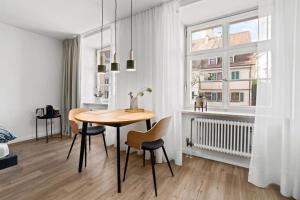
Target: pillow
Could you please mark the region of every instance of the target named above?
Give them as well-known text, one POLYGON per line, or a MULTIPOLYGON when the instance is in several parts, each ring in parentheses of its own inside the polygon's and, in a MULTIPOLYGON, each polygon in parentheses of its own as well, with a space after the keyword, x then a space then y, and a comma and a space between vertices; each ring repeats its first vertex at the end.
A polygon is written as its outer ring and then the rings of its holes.
POLYGON ((0 143, 8 143, 8 142, 13 140, 17 138, 11 133, 3 128, 0 127, 0 143))

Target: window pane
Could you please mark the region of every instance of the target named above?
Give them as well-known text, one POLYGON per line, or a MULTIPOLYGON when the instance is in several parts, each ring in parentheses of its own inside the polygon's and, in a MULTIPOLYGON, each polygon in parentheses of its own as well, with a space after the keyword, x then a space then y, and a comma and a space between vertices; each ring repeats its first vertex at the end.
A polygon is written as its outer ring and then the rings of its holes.
POLYGON ((256 79, 257 77, 257 70, 256 53, 249 53, 245 54, 241 54, 235 55, 229 58, 233 61, 230 64, 230 75, 231 75, 230 79, 233 80, 252 79, 256 79))
MULTIPOLYGON (((107 70, 108 71, 104 74, 97 73, 97 83, 96 94, 97 96, 102 98, 102 100, 104 99, 108 99, 109 97, 110 76, 109 68, 109 66, 108 68, 110 61, 110 51, 111 50, 108 49, 104 50, 105 58, 105 62, 107 70)), ((97 66, 100 62, 100 58, 101 52, 99 49, 97 52, 97 66)))
POLYGON ((256 97, 257 85, 257 81, 255 80, 250 80, 248 81, 235 81, 229 82, 229 105, 232 106, 255 106, 256 104, 256 97))
POLYGON ((258 18, 251 18, 253 19, 249 19, 242 21, 231 23, 229 26, 229 44, 232 46, 236 45, 245 44, 258 41, 258 18))
POLYGON ((213 27, 206 29, 202 30, 198 30, 192 31, 191 46, 191 50, 192 52, 197 51, 219 48, 223 46, 222 31, 222 27, 220 26, 216 26, 218 27, 213 27))
POLYGON ((262 52, 258 54, 257 59, 257 64, 258 68, 257 73, 258 79, 270 79, 271 77, 271 51, 267 51, 269 52, 262 52))
POLYGON ((223 97, 222 90, 223 86, 222 79, 222 57, 216 57, 218 58, 211 58, 196 60, 191 61, 191 93, 192 105, 195 99, 198 95, 202 96, 206 96, 208 102, 208 106, 219 106, 223 105, 223 97), (214 63, 209 61, 213 59, 216 61, 214 63))

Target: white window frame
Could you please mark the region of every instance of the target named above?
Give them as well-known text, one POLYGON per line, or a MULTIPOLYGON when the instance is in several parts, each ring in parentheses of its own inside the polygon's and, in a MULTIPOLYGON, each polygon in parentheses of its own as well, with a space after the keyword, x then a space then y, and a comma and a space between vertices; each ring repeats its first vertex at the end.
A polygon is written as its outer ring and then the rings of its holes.
MULTIPOLYGON (((193 60, 210 59, 222 57, 222 80, 223 84, 222 89, 222 98, 223 106, 208 106, 213 109, 228 110, 237 110, 254 111, 256 106, 234 106, 230 105, 230 99, 229 82, 235 80, 231 80, 230 65, 230 56, 239 55, 237 54, 256 53, 257 51, 257 46, 258 42, 254 42, 250 43, 232 46, 229 45, 229 25, 238 21, 250 19, 254 17, 258 17, 258 13, 257 10, 248 12, 208 22, 186 27, 186 57, 185 96, 185 108, 192 108, 193 104, 191 97, 191 75, 192 67, 191 63, 193 60), (222 48, 209 49, 205 50, 197 51, 191 51, 191 37, 192 31, 197 30, 203 30, 212 27, 216 27, 218 26, 222 26, 223 46, 222 48)), ((241 79, 238 81, 245 80, 246 82, 246 79, 241 79)))

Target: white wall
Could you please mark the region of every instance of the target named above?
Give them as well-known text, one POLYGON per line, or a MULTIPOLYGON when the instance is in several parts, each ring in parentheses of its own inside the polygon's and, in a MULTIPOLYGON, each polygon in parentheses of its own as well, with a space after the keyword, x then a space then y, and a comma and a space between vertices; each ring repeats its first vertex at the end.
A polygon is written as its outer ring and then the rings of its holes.
MULTIPOLYGON (((14 132, 18 138, 18 141, 29 139, 35 137, 35 109, 38 107, 44 107, 50 104, 59 109, 61 104, 62 85, 63 47, 61 41, 36 34, 4 24, 0 23, 0 126, 4 126, 14 132)), ((45 122, 40 121, 40 135, 45 134, 45 122)), ((54 133, 58 131, 59 123, 55 121, 54 133)))

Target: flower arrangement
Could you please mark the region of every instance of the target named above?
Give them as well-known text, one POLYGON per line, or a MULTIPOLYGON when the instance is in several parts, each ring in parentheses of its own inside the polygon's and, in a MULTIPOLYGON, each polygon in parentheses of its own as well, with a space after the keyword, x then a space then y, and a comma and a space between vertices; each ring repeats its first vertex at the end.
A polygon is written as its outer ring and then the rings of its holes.
POLYGON ((147 92, 151 93, 152 91, 152 89, 150 88, 145 88, 140 91, 134 96, 133 92, 129 92, 129 94, 128 94, 130 97, 130 109, 138 109, 138 96, 144 96, 145 92, 147 92))

